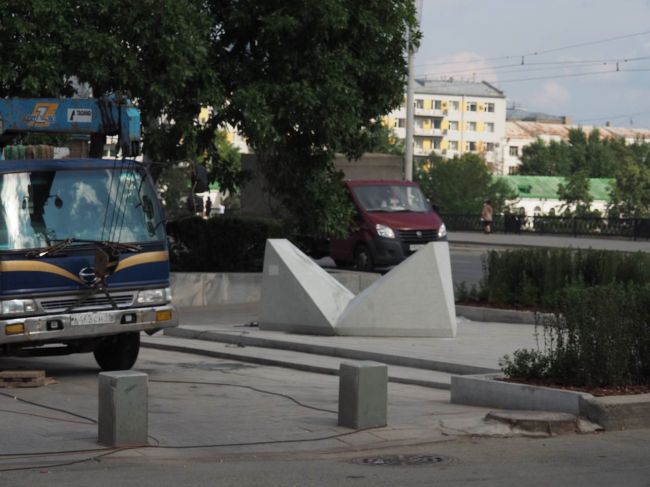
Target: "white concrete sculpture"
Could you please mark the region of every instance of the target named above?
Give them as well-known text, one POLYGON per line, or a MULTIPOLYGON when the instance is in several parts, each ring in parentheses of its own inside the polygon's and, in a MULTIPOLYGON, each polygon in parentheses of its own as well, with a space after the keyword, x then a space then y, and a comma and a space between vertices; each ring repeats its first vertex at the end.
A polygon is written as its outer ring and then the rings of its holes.
POLYGON ((355 297, 351 292, 288 241, 283 239, 267 240, 265 253, 260 314, 260 329, 326 335, 416 337, 437 337, 450 338, 456 336, 456 320, 448 242, 431 242, 378 280, 355 297))
POLYGON ((259 322, 260 329, 324 335, 333 335, 335 322, 355 295, 332 277, 316 263, 285 239, 270 239, 266 242, 259 322))
POLYGON ((335 327, 337 335, 367 336, 456 337, 456 318, 448 242, 431 242, 404 261, 353 299, 337 321, 335 327))

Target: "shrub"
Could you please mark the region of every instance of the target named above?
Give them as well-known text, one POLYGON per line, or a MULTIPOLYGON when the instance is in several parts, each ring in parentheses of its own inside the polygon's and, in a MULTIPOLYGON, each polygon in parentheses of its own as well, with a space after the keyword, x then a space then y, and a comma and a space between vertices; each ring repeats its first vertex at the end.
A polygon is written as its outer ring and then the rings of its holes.
POLYGON ((483 277, 479 294, 492 304, 519 307, 537 307, 555 310, 559 293, 569 287, 588 287, 619 283, 650 284, 650 254, 642 252, 628 254, 612 251, 559 249, 519 249, 503 251, 489 251, 483 258, 483 277))
POLYGON ((220 216, 206 220, 198 216, 167 223, 167 231, 170 238, 170 263, 173 271, 198 272, 258 272, 262 270, 266 238, 279 238, 285 235, 281 222, 273 220, 238 218, 220 216))
POLYGON ((650 318, 647 312, 650 305, 650 285, 612 283, 604 286, 566 288, 558 297, 558 309, 555 313, 538 318, 537 325, 543 327, 544 345, 542 350, 516 350, 513 359, 505 355, 500 361, 500 365, 507 376, 532 380, 543 379, 555 383, 579 386, 612 386, 650 383, 650 318))

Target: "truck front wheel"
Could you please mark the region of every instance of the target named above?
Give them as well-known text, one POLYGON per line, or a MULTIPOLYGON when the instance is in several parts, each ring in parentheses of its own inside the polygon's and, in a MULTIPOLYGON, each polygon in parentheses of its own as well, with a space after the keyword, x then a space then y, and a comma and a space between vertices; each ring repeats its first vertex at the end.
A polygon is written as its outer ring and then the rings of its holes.
POLYGON ((105 338, 95 349, 93 353, 96 360, 101 369, 105 371, 126 370, 130 369, 136 361, 138 356, 140 345, 140 332, 128 332, 105 338))

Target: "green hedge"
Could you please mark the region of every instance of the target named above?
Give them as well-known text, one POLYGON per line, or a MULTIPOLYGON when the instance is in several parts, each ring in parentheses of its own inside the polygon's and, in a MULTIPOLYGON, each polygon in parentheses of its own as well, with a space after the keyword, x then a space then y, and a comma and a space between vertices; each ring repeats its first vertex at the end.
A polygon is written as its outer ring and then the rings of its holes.
POLYGON ((512 357, 506 356, 501 359, 500 364, 504 373, 510 377, 529 380, 541 380, 547 383, 577 386, 616 386, 650 384, 650 285, 643 285, 614 283, 609 285, 586 288, 567 288, 561 292, 558 301, 558 309, 555 314, 538 317, 538 324, 543 326, 544 346, 536 350, 517 350, 512 357))
POLYGON ((459 287, 459 300, 471 298, 497 305, 554 309, 561 291, 569 287, 579 287, 586 288, 614 283, 650 284, 650 254, 642 252, 630 254, 613 251, 558 249, 519 249, 504 251, 489 251, 483 259, 483 277, 477 290, 468 292, 464 286, 459 287))
POLYGON ((258 272, 262 270, 266 238, 281 238, 285 236, 282 223, 274 220, 251 219, 219 216, 205 220, 199 216, 167 223, 167 230, 170 240, 170 262, 173 271, 194 272, 258 272))

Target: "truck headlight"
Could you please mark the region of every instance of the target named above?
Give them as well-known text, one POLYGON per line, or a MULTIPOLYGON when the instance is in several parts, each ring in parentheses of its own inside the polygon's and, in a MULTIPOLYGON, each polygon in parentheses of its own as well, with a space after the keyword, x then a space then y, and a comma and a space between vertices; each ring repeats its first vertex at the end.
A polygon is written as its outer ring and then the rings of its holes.
POLYGON ((36 313, 37 307, 35 301, 32 299, 13 299, 11 300, 2 300, 1 303, 0 313, 3 315, 23 315, 32 313, 36 313))
POLYGON ((446 227, 444 223, 442 223, 439 228, 438 230, 438 234, 437 235, 438 239, 443 239, 447 237, 447 232, 446 227))
POLYGON ((138 293, 137 304, 151 305, 160 304, 165 304, 171 302, 171 288, 165 288, 163 289, 153 289, 143 290, 138 293))
POLYGON ((380 237, 389 238, 395 238, 395 234, 392 228, 382 224, 376 224, 376 229, 377 233, 380 237))

